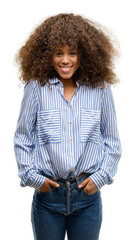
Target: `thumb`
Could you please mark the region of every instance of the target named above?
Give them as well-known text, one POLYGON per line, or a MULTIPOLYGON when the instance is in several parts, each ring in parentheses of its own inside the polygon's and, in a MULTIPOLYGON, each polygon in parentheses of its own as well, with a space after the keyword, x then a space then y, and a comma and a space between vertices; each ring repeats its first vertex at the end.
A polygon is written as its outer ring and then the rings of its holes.
POLYGON ((82 184, 79 184, 78 188, 81 188, 85 186, 89 181, 88 177, 87 179, 86 179, 82 182, 80 183, 82 184))
POLYGON ((48 182, 51 186, 57 187, 61 186, 56 182, 54 181, 49 179, 48 182))

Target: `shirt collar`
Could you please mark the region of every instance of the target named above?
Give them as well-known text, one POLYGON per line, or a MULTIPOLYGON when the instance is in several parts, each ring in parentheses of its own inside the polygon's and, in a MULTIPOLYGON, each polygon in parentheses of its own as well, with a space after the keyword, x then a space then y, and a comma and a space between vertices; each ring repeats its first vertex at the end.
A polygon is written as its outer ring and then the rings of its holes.
MULTIPOLYGON (((50 84, 53 85, 58 83, 62 83, 61 82, 58 78, 54 77, 56 78, 49 79, 50 84)), ((79 86, 79 82, 78 84, 79 80, 76 82, 77 86, 78 88, 79 86)))
POLYGON ((54 79, 49 79, 50 84, 52 85, 57 83, 61 81, 57 78, 52 78, 54 79))

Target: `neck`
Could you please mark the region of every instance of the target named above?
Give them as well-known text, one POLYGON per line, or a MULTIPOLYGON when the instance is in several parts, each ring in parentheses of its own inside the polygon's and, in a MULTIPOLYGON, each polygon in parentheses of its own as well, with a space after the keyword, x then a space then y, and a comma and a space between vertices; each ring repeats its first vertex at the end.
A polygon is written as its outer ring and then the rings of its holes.
POLYGON ((59 78, 60 80, 63 84, 64 88, 73 88, 77 87, 76 83, 73 82, 72 78, 70 79, 64 79, 66 80, 59 78))

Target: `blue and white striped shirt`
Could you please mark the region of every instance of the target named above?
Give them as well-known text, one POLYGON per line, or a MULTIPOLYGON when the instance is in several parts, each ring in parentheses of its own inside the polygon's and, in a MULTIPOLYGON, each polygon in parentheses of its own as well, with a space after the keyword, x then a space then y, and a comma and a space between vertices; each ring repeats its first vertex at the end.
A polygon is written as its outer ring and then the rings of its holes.
POLYGON ((39 189, 43 184, 46 178, 43 173, 58 178, 60 177, 65 179, 71 176, 77 176, 82 172, 86 172, 91 174, 90 177, 99 190, 104 184, 109 184, 113 182, 113 176, 115 175, 118 163, 121 156, 121 146, 117 126, 115 108, 111 88, 107 86, 103 89, 99 87, 93 89, 91 86, 80 86, 77 82, 77 88, 69 103, 64 96, 64 88, 62 83, 59 79, 55 78, 50 80, 51 86, 51 91, 48 87, 48 84, 41 86, 38 81, 31 81, 24 86, 24 93, 21 105, 20 112, 14 137, 14 145, 16 158, 18 166, 18 174, 21 179, 21 186, 30 186, 39 189))

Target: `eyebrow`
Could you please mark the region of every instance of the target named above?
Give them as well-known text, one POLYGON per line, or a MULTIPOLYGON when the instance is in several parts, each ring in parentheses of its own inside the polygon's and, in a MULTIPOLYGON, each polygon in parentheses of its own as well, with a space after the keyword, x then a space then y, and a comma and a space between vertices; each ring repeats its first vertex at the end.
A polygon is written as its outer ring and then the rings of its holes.
MULTIPOLYGON (((77 51, 77 49, 73 48, 69 48, 68 51, 77 51)), ((62 49, 58 48, 56 48, 56 51, 61 51, 62 53, 62 49)))
POLYGON ((56 51, 62 51, 62 49, 56 48, 56 51))

